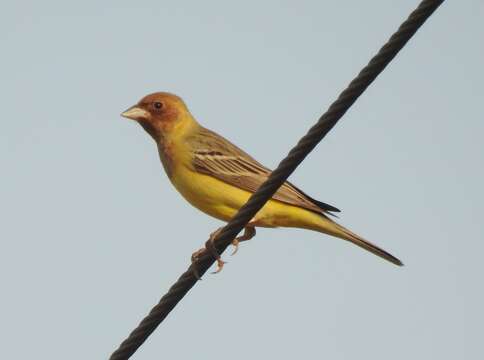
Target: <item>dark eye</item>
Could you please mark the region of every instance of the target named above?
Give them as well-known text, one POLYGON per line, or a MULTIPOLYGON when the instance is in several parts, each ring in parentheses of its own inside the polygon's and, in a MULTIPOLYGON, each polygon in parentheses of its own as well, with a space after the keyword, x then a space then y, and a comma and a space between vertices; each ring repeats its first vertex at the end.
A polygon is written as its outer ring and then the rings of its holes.
POLYGON ((163 106, 164 105, 160 102, 154 102, 153 105, 154 108, 158 110, 162 108, 163 106))

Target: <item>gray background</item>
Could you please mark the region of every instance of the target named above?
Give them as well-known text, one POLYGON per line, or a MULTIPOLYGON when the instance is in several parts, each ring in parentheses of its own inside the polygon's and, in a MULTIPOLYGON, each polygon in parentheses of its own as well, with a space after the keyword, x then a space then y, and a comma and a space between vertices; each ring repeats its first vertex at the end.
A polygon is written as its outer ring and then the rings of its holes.
MULTIPOLYGON (((186 267, 190 256, 221 223, 193 209, 175 192, 161 168, 153 141, 137 125, 118 115, 148 92, 163 90, 181 95, 200 122, 231 139, 268 166, 274 167, 416 5, 417 1, 194 2, 3 1, 0 18, 1 64, 0 201, 1 359, 106 359, 186 267)), ((336 359, 481 359, 483 355, 482 218, 484 211, 483 130, 483 1, 447 1, 290 179, 313 196, 343 209, 340 222, 400 257, 407 266, 399 269, 347 243, 316 233, 290 229, 260 230, 255 240, 243 246, 220 275, 207 275, 136 354, 135 359, 279 358, 336 359)))

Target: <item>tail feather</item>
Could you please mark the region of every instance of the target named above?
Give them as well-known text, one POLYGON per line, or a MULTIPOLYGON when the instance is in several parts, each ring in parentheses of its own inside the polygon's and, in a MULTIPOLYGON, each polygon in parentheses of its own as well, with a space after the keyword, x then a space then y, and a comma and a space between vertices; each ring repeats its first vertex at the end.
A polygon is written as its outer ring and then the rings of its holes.
MULTIPOLYGON (((366 240, 354 233, 333 221, 325 218, 332 223, 331 230, 329 233, 342 239, 347 240, 360 247, 388 261, 398 266, 403 266, 403 263, 397 258, 386 251, 366 240)), ((324 232, 327 232, 327 227, 324 232)))
POLYGON ((346 232, 348 236, 347 239, 356 245, 394 264, 398 266, 403 266, 403 262, 391 254, 379 247, 370 242, 351 232, 347 230, 346 232))

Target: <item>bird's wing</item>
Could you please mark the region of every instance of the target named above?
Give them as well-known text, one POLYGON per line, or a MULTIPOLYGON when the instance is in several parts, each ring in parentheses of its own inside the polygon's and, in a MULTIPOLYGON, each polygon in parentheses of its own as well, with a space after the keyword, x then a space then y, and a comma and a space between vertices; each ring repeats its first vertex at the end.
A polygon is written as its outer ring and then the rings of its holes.
MULTIPOLYGON (((253 193, 257 190, 268 177, 271 171, 240 149, 219 135, 207 129, 202 128, 199 132, 190 139, 193 153, 193 165, 198 172, 214 177, 229 184, 253 193)), ((334 212, 339 212, 340 210, 332 206, 314 199, 310 197, 289 182, 285 182, 277 191, 273 196, 273 199, 319 213, 334 212)))

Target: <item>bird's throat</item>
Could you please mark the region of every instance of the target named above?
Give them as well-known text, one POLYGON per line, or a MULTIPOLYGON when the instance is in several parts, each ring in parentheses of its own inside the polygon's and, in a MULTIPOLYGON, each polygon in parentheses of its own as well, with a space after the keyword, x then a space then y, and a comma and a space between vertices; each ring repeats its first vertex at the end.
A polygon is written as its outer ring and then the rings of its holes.
POLYGON ((147 121, 139 121, 138 123, 142 126, 145 131, 157 142, 161 136, 161 134, 151 122, 147 121))
POLYGON ((159 155, 160 159, 166 173, 170 179, 171 179, 173 172, 174 158, 173 148, 162 139, 158 140, 157 139, 157 143, 159 155))

